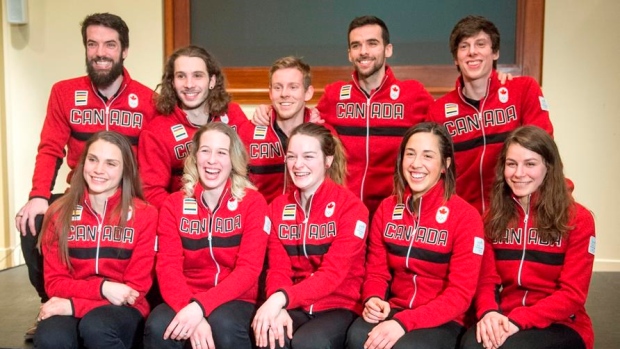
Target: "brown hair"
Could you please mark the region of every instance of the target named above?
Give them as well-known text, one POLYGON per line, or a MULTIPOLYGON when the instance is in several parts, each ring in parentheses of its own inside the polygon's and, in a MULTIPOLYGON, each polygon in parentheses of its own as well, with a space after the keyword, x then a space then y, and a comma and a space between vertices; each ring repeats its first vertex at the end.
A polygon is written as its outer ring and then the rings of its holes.
POLYGON ((217 60, 207 51, 201 47, 191 45, 176 50, 170 56, 165 64, 161 82, 157 85, 156 90, 160 90, 158 95, 155 101, 158 112, 165 115, 169 115, 179 103, 179 99, 174 88, 175 61, 181 56, 192 57, 197 57, 204 60, 209 78, 215 75, 216 81, 214 88, 209 91, 206 102, 206 109, 212 115, 220 115, 226 113, 228 109, 228 105, 231 100, 231 95, 225 90, 225 77, 217 60))
POLYGON ((294 128, 289 138, 289 146, 293 137, 298 134, 309 136, 318 140, 324 157, 333 156, 332 164, 326 171, 326 175, 336 183, 341 185, 345 185, 347 171, 346 164, 346 156, 341 141, 335 136, 323 125, 311 123, 304 123, 294 128))
POLYGON ((72 222, 72 216, 75 208, 83 203, 85 199, 84 194, 88 188, 83 173, 84 166, 90 146, 97 141, 102 140, 116 146, 120 149, 122 158, 122 176, 119 185, 121 192, 121 204, 115 208, 111 215, 112 219, 118 219, 118 225, 122 230, 126 225, 129 214, 133 209, 133 201, 135 197, 144 200, 141 183, 137 168, 137 164, 130 141, 124 136, 114 131, 102 131, 93 135, 85 144, 84 150, 74 171, 68 191, 60 198, 51 205, 44 218, 39 248, 44 244, 51 245, 57 238, 59 247, 61 261, 71 268, 68 249, 68 236, 72 222), (53 232, 46 231, 51 219, 57 215, 54 224, 56 228, 53 232))
POLYGON ((387 26, 384 21, 379 18, 375 16, 370 16, 362 16, 354 18, 350 23, 348 28, 347 41, 350 45, 349 38, 350 34, 354 29, 365 26, 370 25, 379 25, 382 30, 382 36, 383 44, 386 45, 390 44, 390 34, 387 26))
POLYGON ((404 203, 404 194, 408 185, 404 176, 402 166, 403 159, 406 149, 407 142, 414 134, 422 132, 430 133, 436 136, 439 144, 439 149, 442 165, 445 170, 440 177, 444 182, 444 199, 447 200, 455 193, 456 185, 456 171, 454 161, 454 149, 451 137, 445 127, 435 122, 422 122, 408 129, 404 135, 400 145, 394 172, 394 193, 397 197, 397 203, 404 203), (451 162, 449 167, 447 163, 449 158, 451 162))
POLYGON ((116 15, 108 13, 97 13, 86 16, 81 25, 81 32, 84 46, 86 47, 87 41, 87 27, 95 25, 110 28, 118 32, 120 44, 121 44, 121 51, 123 51, 129 47, 129 30, 127 25, 122 18, 116 15))
MULTIPOLYGON (((458 46, 462 40, 476 35, 481 32, 488 34, 491 40, 492 48, 492 53, 497 53, 500 48, 500 35, 496 25, 484 17, 470 15, 459 20, 452 30, 449 41, 450 49, 453 58, 456 59, 457 57, 458 46)), ((497 69, 497 60, 494 60, 493 65, 493 69, 497 69)))
POLYGON ((536 211, 536 224, 539 236, 546 241, 555 242, 565 235, 569 229, 570 209, 574 202, 569 192, 563 172, 563 164, 556 144, 548 133, 535 126, 523 126, 513 131, 505 141, 496 166, 494 183, 491 195, 490 209, 484 217, 485 231, 488 238, 497 239, 503 236, 508 226, 515 223, 519 214, 512 196, 512 191, 506 182, 504 176, 504 170, 508 148, 513 144, 517 144, 540 155, 544 161, 547 168, 546 175, 538 190, 540 198, 533 204, 536 211))

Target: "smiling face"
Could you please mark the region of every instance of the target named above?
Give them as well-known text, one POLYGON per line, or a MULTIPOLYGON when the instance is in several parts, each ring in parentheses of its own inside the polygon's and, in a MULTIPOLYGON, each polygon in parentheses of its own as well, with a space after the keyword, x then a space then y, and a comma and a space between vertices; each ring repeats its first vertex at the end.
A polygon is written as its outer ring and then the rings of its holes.
POLYGON ((209 77, 206 64, 202 58, 198 57, 179 56, 174 63, 174 74, 173 85, 177 96, 181 104, 181 108, 185 110, 191 110, 199 108, 204 108, 209 92, 215 85, 215 76, 209 77))
POLYGON ((506 160, 504 166, 504 178, 506 182, 514 194, 524 206, 527 203, 529 195, 537 191, 543 182, 547 172, 547 167, 545 162, 541 155, 535 152, 525 148, 518 144, 514 143, 508 147, 506 154, 506 160))
POLYGON ((210 130, 203 133, 197 146, 196 161, 200 180, 205 190, 213 190, 219 196, 223 190, 232 170, 232 164, 230 156, 230 148, 231 142, 229 137, 224 133, 214 130, 210 130))
MULTIPOLYGON (((444 169, 438 136, 428 132, 416 132, 407 141, 404 152, 402 162, 402 173, 413 195, 414 199, 417 199, 430 190, 439 180, 444 169)), ((446 161, 446 166, 451 166, 449 157, 446 161)))
POLYGON ((105 140, 99 139, 91 144, 87 151, 83 170, 83 174, 90 196, 97 196, 105 199, 114 194, 118 187, 122 178, 123 166, 122 154, 119 147, 105 140))
POLYGON ((99 88, 105 88, 112 84, 123 72, 123 61, 127 55, 127 49, 123 50, 119 39, 119 35, 116 30, 100 25, 92 25, 86 28, 86 60, 87 72, 94 85, 99 88))
POLYGON ((459 67, 464 80, 469 81, 473 81, 481 79, 488 79, 493 69, 493 62, 499 58, 499 52, 493 52, 491 39, 489 35, 483 31, 479 31, 476 35, 462 39, 458 45, 456 55, 455 64, 459 67))
POLYGON ((348 54, 349 60, 354 66, 358 74, 359 79, 363 80, 378 75, 382 74, 386 63, 386 59, 392 55, 392 44, 385 45, 382 38, 382 27, 376 24, 372 24, 359 27, 352 30, 349 34, 349 47, 348 54))
POLYGON ((333 160, 333 156, 329 156, 325 157, 318 139, 314 137, 302 134, 295 134, 290 138, 287 151, 286 160, 286 166, 295 186, 306 196, 314 194, 325 178, 327 169, 330 167, 333 160))
POLYGON ((271 101, 279 119, 287 120, 297 117, 303 121, 303 117, 305 104, 313 96, 313 90, 311 85, 307 90, 304 86, 304 78, 303 74, 299 69, 293 68, 283 68, 277 70, 272 74, 269 92, 271 101))

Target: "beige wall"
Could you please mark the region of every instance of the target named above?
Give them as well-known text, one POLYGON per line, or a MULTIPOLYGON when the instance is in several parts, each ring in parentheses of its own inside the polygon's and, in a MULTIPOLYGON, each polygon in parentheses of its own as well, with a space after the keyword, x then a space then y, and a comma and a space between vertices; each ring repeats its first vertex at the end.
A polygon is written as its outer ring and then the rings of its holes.
MULTIPOLYGON (((551 108, 556 137, 564 159, 567 174, 576 184, 575 197, 596 214, 598 241, 595 269, 620 271, 620 235, 615 232, 614 219, 620 210, 620 189, 616 173, 620 168, 620 157, 615 153, 620 146, 619 128, 620 120, 613 112, 620 110, 620 65, 615 60, 620 52, 620 42, 614 38, 620 30, 620 24, 615 17, 620 11, 620 2, 613 0, 547 0, 546 5, 543 74, 543 89, 551 108)), ((8 25, 3 17, 3 37, 5 98, 7 114, 5 131, 0 137, 0 141, 6 136, 7 146, 9 222, 28 194, 38 139, 50 87, 55 81, 84 74, 83 52, 78 23, 89 12, 107 11, 119 14, 126 20, 130 28, 131 46, 126 65, 134 77, 153 88, 160 77, 162 61, 162 6, 159 0, 137 0, 132 1, 110 0, 102 2, 75 0, 30 0, 30 24, 22 27, 8 25)), ((16 246, 16 234, 11 230, 9 239, 0 238, 0 252, 4 241, 9 241, 9 248, 16 246)), ((254 108, 243 108, 250 114, 254 108)))
MULTIPOLYGON (((26 202, 30 187, 39 135, 45 114, 48 95, 53 82, 85 74, 84 51, 80 30, 80 23, 86 15, 98 12, 109 12, 117 14, 125 20, 130 30, 130 41, 129 54, 125 64, 133 78, 151 87, 155 86, 161 75, 163 51, 163 6, 161 0, 117 0, 95 1, 71 0, 29 0, 29 24, 20 26, 7 24, 6 19, 2 18, 4 78, 6 115, 6 128, 0 140, 6 136, 8 173, 5 179, 9 182, 8 199, 9 204, 8 217, 2 217, 11 223, 16 211, 26 202)), ((0 268, 20 264, 21 252, 18 246, 12 256, 0 264, 0 268)), ((8 240, 5 235, 0 241, 9 241, 8 251, 17 246, 19 239, 15 229, 11 229, 8 240)), ((66 176, 66 171, 58 176, 56 192, 62 191, 66 176)), ((0 251, 7 252, 5 246, 0 245, 0 251)), ((0 253, 0 262, 5 258, 0 253)), ((7 1, 2 1, 3 8, 7 1)))
POLYGON ((620 65, 616 60, 620 55, 620 43, 618 36, 620 25, 617 16, 620 12, 620 3, 616 0, 547 0, 546 4, 543 71, 543 90, 551 109, 551 116, 555 129, 555 136, 564 160, 566 174, 575 182, 575 198, 594 212, 597 226, 597 242, 595 270, 607 270, 620 271, 620 235, 616 230, 616 218, 620 217, 620 182, 619 178, 620 160, 618 153, 620 146, 620 119, 617 114, 620 109, 620 65))

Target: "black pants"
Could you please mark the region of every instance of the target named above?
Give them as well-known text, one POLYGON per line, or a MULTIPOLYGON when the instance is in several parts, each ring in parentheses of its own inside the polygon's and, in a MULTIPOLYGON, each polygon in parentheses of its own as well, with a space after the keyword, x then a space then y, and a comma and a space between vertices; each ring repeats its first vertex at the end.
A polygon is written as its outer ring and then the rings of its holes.
MULTIPOLYGON (((564 325, 558 324, 554 324, 541 330, 536 328, 520 331, 509 337, 500 348, 505 349, 518 349, 522 348, 535 349, 585 349, 585 345, 582 339, 576 331, 564 325)), ((460 345, 462 349, 483 349, 482 343, 477 343, 476 338, 476 326, 474 326, 467 331, 460 345)))
MULTIPOLYGON (((334 309, 310 314, 302 310, 289 310, 288 312, 293 322, 293 338, 291 341, 285 336, 285 344, 284 348, 289 349, 344 349, 347 330, 351 324, 357 317, 355 313, 346 309, 334 309)), ((276 348, 280 348, 277 342, 276 343, 276 348)))
MULTIPOLYGON (((450 322, 438 327, 414 330, 406 333, 397 341, 393 347, 395 349, 402 349, 406 348, 415 349, 452 349, 456 348, 459 340, 465 329, 459 324, 455 322, 450 322)), ((362 349, 368 338, 368 334, 377 324, 372 324, 367 322, 362 318, 358 318, 351 326, 347 334, 347 349, 362 349)), ((387 319, 391 319, 397 312, 393 311, 387 319)))
MULTIPOLYGON (((45 303, 49 298, 45 292, 43 270, 43 257, 36 247, 40 236, 44 214, 40 214, 35 217, 35 233, 34 237, 28 225, 26 225, 26 235, 20 234, 21 246, 24 258, 28 271, 29 280, 36 290, 41 300, 41 303, 45 303)), ((48 202, 51 205, 56 199, 60 198, 63 194, 53 194, 48 202)))
POLYGON ((144 320, 140 312, 134 308, 125 306, 106 305, 92 310, 81 319, 71 316, 53 316, 44 320, 39 323, 34 339, 34 346, 39 349, 65 349, 92 348, 127 349, 140 346, 144 320))
MULTIPOLYGON (((251 335, 250 327, 255 308, 253 304, 242 301, 231 301, 218 307, 210 313, 207 319, 211 328, 215 347, 219 349, 251 349, 253 340, 251 335)), ((191 343, 187 340, 183 340, 179 341, 170 339, 164 340, 163 335, 168 326, 176 315, 176 313, 167 303, 162 303, 155 308, 149 316, 146 322, 144 333, 144 349, 174 349, 191 348, 191 343)))

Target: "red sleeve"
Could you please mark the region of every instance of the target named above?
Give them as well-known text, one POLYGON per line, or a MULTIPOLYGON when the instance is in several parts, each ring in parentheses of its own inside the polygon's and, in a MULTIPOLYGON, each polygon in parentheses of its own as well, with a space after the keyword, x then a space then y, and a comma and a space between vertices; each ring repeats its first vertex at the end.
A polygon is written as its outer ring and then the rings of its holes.
POLYGON ((482 264, 480 272, 478 284, 474 301, 475 310, 477 319, 481 319, 488 311, 500 311, 498 295, 498 289, 501 283, 501 280, 497 272, 493 247, 490 241, 486 240, 482 264))
POLYGON ((553 127, 550 120, 546 101, 540 87, 534 79, 529 77, 521 77, 518 79, 526 79, 522 92, 521 100, 522 104, 522 125, 534 125, 540 127, 548 133, 553 136, 553 127))
POLYGON ((32 181, 32 188, 28 198, 38 197, 48 199, 51 197, 52 186, 56 179, 57 171, 66 155, 65 148, 68 143, 71 132, 71 128, 69 122, 69 116, 62 114, 62 106, 63 102, 59 93, 57 85, 54 85, 50 94, 47 108, 47 112, 41 133, 40 142, 37 151, 34 173, 32 181))
POLYGON ((547 297, 540 300, 535 305, 515 308, 507 315, 509 319, 519 325, 521 329, 538 328, 545 328, 554 323, 568 318, 584 305, 587 297, 591 278, 594 259, 595 233, 594 219, 589 211, 580 205, 576 205, 576 215, 571 225, 575 227, 569 233, 568 238, 563 239, 568 244, 565 256, 563 268, 557 281, 557 289, 547 297))
POLYGON ((381 299, 385 299, 391 276, 388 264, 388 257, 386 248, 383 242, 383 228, 385 224, 383 220, 386 204, 385 200, 377 210, 372 221, 366 265, 366 269, 365 280, 362 289, 362 302, 366 302, 370 297, 378 297, 381 299))
POLYGON ((269 216, 271 219, 272 224, 271 231, 268 241, 268 268, 266 280, 266 296, 268 297, 278 290, 289 286, 293 285, 292 278, 293 275, 291 261, 281 241, 278 236, 277 217, 282 212, 280 206, 275 207, 273 203, 269 205, 269 216))
POLYGON ((413 309, 408 309, 398 313, 393 317, 404 325, 407 331, 423 328, 430 328, 439 326, 453 320, 468 310, 474 295, 478 280, 483 251, 475 250, 479 246, 483 250, 483 231, 482 220, 473 207, 467 207, 471 209, 463 213, 450 233, 454 233, 454 239, 448 274, 445 287, 437 297, 428 303, 413 309))
POLYGON ((409 99, 413 101, 405 104, 407 109, 407 118, 415 122, 424 121, 428 119, 428 115, 431 105, 435 100, 419 81, 409 81, 416 87, 413 89, 414 96, 409 99))
POLYGON ((164 300, 176 313, 188 304, 193 296, 192 292, 186 281, 183 268, 184 254, 181 239, 178 231, 177 220, 175 214, 175 205, 179 200, 178 195, 172 195, 165 201, 160 209, 159 216, 159 222, 157 230, 158 240, 158 250, 156 258, 156 272, 159 284, 161 294, 164 300))
POLYGON ((287 309, 292 309, 312 304, 334 292, 340 286, 347 276, 351 267, 355 264, 363 264, 366 244, 368 218, 368 211, 360 201, 346 204, 337 222, 337 234, 328 251, 323 257, 319 268, 308 278, 294 285, 282 287, 288 298, 287 309), (364 232, 363 238, 356 235, 362 228, 364 232))
POLYGON ((333 85, 326 85, 324 93, 319 100, 316 108, 319 112, 321 119, 325 120, 328 124, 332 125, 334 124, 333 120, 335 117, 335 111, 336 103, 331 102, 328 96, 332 93, 333 85))
POLYGON ((142 179, 145 198, 150 203, 159 209, 170 193, 168 191, 172 177, 171 166, 172 161, 169 156, 169 151, 162 139, 163 135, 162 130, 152 130, 150 127, 142 131, 139 139, 138 154, 139 172, 142 179))
POLYGON ((140 293, 139 298, 145 297, 152 284, 153 278, 153 269, 155 258, 155 238, 156 234, 158 213, 156 208, 152 206, 148 206, 141 202, 136 205, 143 205, 143 209, 137 209, 134 218, 134 230, 138 238, 132 252, 131 259, 124 272, 122 282, 140 293))
POLYGON ((75 279, 72 273, 66 264, 61 261, 55 224, 51 218, 45 233, 45 238, 42 243, 44 260, 44 278, 45 290, 49 297, 57 297, 70 299, 76 297, 93 301, 105 300, 101 292, 101 287, 104 281, 104 277, 93 276, 87 279, 75 279))
MULTIPOLYGON (((252 202, 246 205, 247 208, 243 216, 243 234, 238 252, 234 269, 227 277, 214 287, 205 292, 196 294, 194 298, 199 302, 203 309, 205 316, 209 316, 214 309, 225 303, 236 299, 246 292, 257 283, 262 269, 268 239, 271 227, 269 219, 267 215, 267 205, 265 200, 260 194, 256 193, 252 198, 252 202)), ((245 200, 251 199, 246 196, 245 200)))

